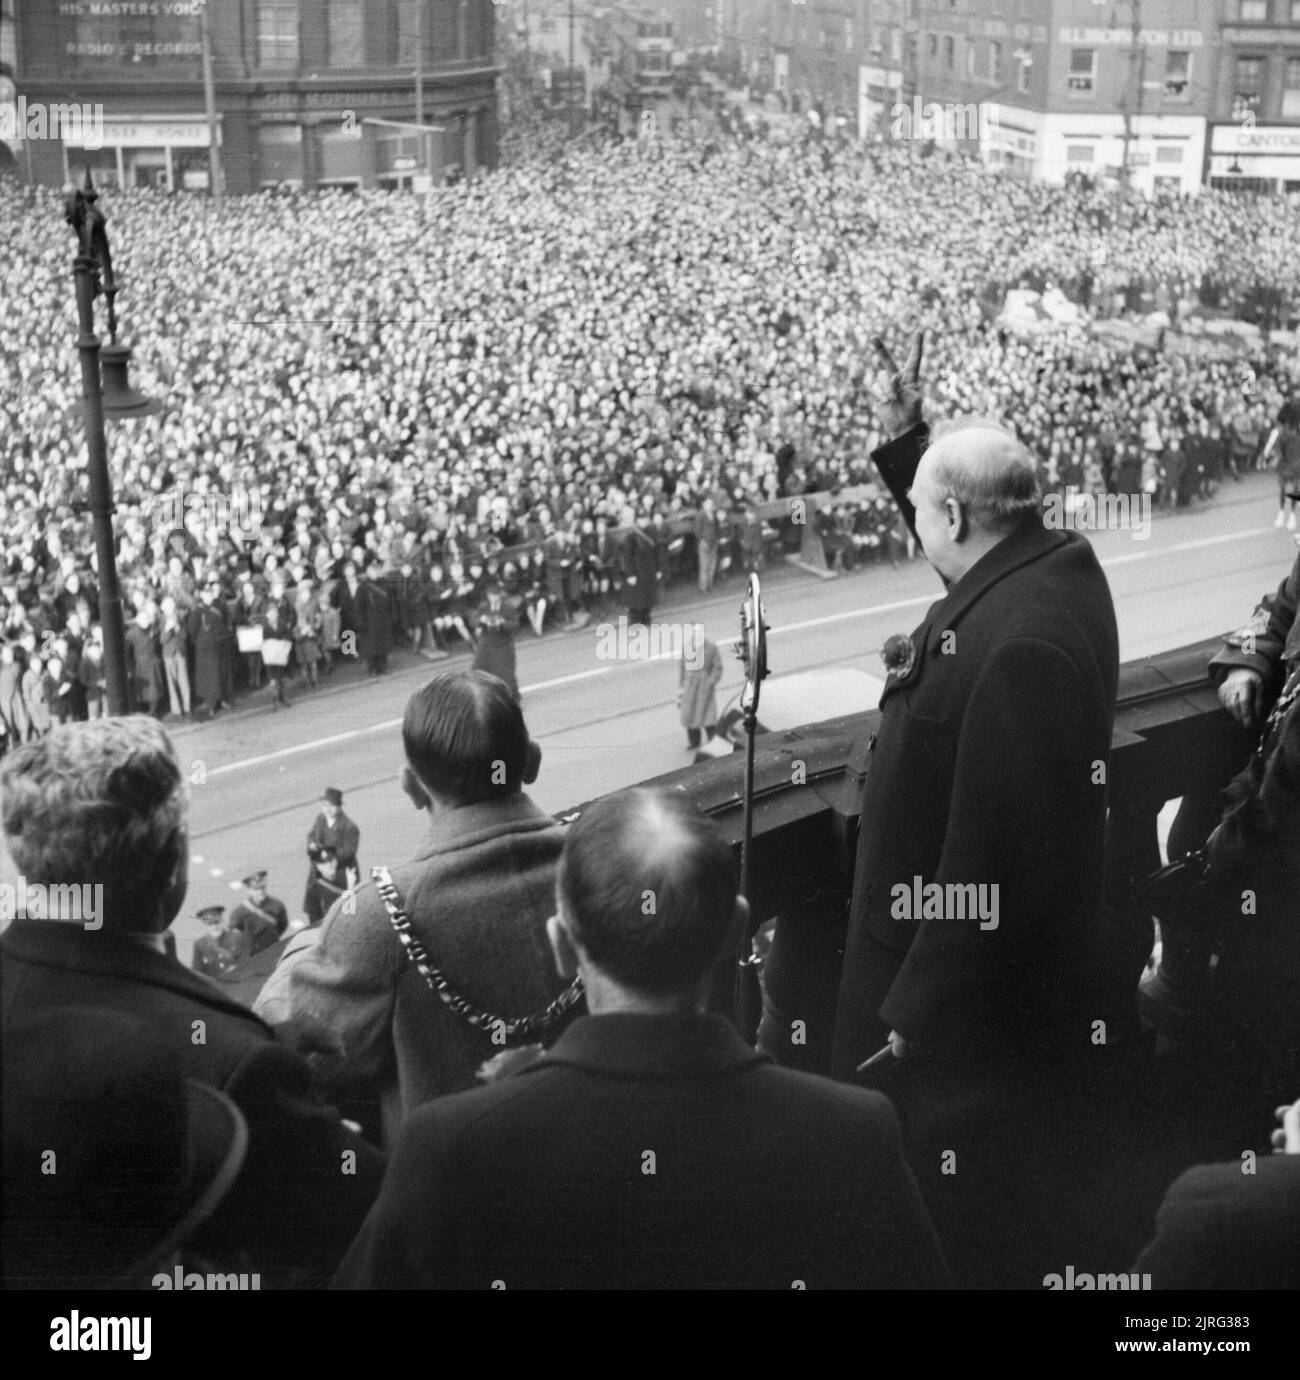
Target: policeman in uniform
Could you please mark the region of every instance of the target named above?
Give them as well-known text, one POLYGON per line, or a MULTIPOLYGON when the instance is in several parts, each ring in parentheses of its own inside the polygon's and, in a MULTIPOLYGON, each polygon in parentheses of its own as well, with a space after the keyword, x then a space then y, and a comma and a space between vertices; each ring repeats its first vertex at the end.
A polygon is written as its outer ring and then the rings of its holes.
POLYGON ((329 845, 309 845, 309 853, 315 865, 315 870, 308 883, 304 906, 309 927, 318 926, 334 903, 346 892, 346 885, 338 882, 336 849, 329 845))
POLYGON ((287 930, 289 921, 287 910, 282 902, 268 894, 266 886, 267 871, 260 870, 241 879, 247 895, 234 910, 230 919, 230 928, 244 934, 247 957, 255 954, 275 943, 287 930))
POLYGON ((198 910, 198 917, 207 927, 206 933, 196 941, 192 961, 192 968, 204 976, 217 979, 234 967, 246 954, 244 934, 230 927, 226 919, 225 907, 217 905, 198 910))

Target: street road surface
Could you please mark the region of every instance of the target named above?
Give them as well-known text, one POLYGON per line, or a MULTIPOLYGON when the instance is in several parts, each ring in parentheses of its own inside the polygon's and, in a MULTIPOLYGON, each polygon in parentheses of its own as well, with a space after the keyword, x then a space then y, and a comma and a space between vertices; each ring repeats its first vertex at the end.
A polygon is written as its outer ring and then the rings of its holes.
MULTIPOLYGON (((273 714, 266 690, 247 707, 200 725, 177 725, 173 734, 191 788, 190 896, 174 927, 183 963, 203 928, 194 915, 203 905, 236 903, 242 875, 266 867, 271 891, 298 918, 306 876, 305 838, 326 785, 343 790, 346 811, 361 827, 361 868, 405 861, 420 843, 424 821, 400 790, 400 720, 407 697, 435 670, 469 663, 463 653, 435 666, 409 654, 394 659, 394 673, 384 679, 292 692, 293 709, 273 714)), ((1186 513, 1156 512, 1148 541, 1123 531, 1091 534, 1116 598, 1122 660, 1133 660, 1218 634, 1243 624, 1261 595, 1275 588, 1296 557, 1291 534, 1275 528, 1276 480, 1270 473, 1227 484, 1214 501, 1186 513)), ((530 793, 544 809, 555 812, 691 763, 675 706, 678 669, 674 661, 621 662, 598 659, 597 621, 579 632, 518 636, 519 678, 529 730, 543 747, 542 774, 530 793)), ((911 631, 943 591, 937 576, 920 557, 893 570, 886 564, 824 581, 791 566, 774 567, 764 576, 772 673, 847 664, 883 676, 878 650, 891 633, 911 631)), ((666 623, 698 615, 724 654, 720 705, 740 686, 743 672, 731 649, 738 634, 742 581, 733 577, 704 601, 679 588, 655 616, 666 623)))

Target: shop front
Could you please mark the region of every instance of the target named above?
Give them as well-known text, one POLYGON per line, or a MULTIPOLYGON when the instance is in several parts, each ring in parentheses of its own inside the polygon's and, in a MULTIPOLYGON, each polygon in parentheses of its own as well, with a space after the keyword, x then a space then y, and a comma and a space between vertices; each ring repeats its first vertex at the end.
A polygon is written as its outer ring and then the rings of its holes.
POLYGON ((1300 194, 1300 125, 1246 127, 1239 123, 1215 125, 1211 134, 1208 178, 1210 185, 1216 189, 1264 194, 1300 194))
MULTIPOLYGON (((130 188, 152 187, 170 191, 207 191, 209 183, 208 149, 210 128, 202 116, 180 115, 172 117, 107 116, 103 122, 102 139, 97 131, 95 138, 64 137, 62 145, 64 183, 73 181, 88 167, 99 186, 130 188)), ((217 116, 217 142, 221 144, 221 117, 217 116)))

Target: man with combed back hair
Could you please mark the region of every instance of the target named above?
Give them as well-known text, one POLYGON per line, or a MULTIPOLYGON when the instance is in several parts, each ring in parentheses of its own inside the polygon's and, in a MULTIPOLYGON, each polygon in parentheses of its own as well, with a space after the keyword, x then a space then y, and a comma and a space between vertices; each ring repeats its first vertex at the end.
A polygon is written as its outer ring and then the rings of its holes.
POLYGON ((678 795, 641 789, 606 798, 587 809, 567 833, 547 932, 555 963, 563 976, 582 975, 590 1013, 574 1022, 548 1051, 491 1087, 435 1101, 413 1113, 401 1131, 383 1191, 335 1281, 346 1288, 921 1288, 946 1284, 946 1269, 903 1153, 895 1114, 881 1095, 779 1067, 746 1045, 727 1021, 705 1011, 715 964, 734 949, 749 908, 738 895, 735 857, 717 828, 678 795))
MULTIPOLYGON (((402 865, 391 859, 391 883, 423 958, 418 961, 374 879, 334 903, 317 932, 292 943, 259 996, 254 1008, 313 1060, 318 1076, 348 1105, 378 1101, 384 1137, 390 1139, 402 1117, 430 1098, 472 1087, 479 1066, 515 1044, 513 1022, 547 1012, 565 990, 549 960, 545 928, 563 831, 522 789, 537 778, 542 750, 529 737, 518 701, 503 681, 482 671, 457 671, 440 674, 411 696, 401 731, 406 759, 401 786, 415 808, 428 814, 427 838, 415 857, 402 865), (426 973, 440 977, 446 986, 439 992, 426 973)), ((535 1038, 554 1038, 568 1013, 559 1011, 535 1038)))
MULTIPOLYGON (((384 1157, 345 1127, 334 1109, 316 1100, 306 1062, 276 1041, 266 1026, 213 982, 181 966, 164 948, 164 934, 185 902, 190 854, 183 780, 172 744, 158 722, 143 715, 57 726, 44 740, 20 748, 0 762, 0 817, 13 868, 0 872, 0 882, 22 894, 22 908, 0 940, 4 1035, 29 1019, 69 1005, 128 1014, 142 1021, 159 1047, 172 1051, 184 1076, 215 1086, 240 1109, 249 1131, 248 1154, 238 1181, 195 1244, 203 1254, 261 1272, 265 1286, 320 1284, 330 1276, 376 1193, 384 1157), (39 915, 23 914, 33 897, 43 896, 39 915)), ((31 1177, 32 1165, 4 1164, 7 1187, 31 1177)), ((66 1224, 65 1252, 75 1254, 75 1224, 66 1224)))
POLYGON ((1089 1115, 1076 1093, 1107 1080, 1133 1008, 1134 971, 1120 1003, 1106 972, 1101 926, 1106 785, 1118 676, 1118 638, 1111 593, 1089 540, 1045 525, 1033 458, 1013 433, 994 420, 974 418, 936 430, 932 442, 921 416, 919 335, 903 371, 876 342, 887 371, 875 403, 890 440, 872 456, 947 591, 902 645, 882 692, 880 725, 868 744, 854 887, 836 1019, 832 1071, 844 1080, 888 1041, 888 1091, 903 1115, 912 1161, 958 1283, 974 1286, 1038 1285, 1048 1269, 1121 1268, 1103 1257, 1095 1267, 1061 1249, 1083 1250, 1092 1208, 1067 1200, 1082 1184, 1073 1171, 1088 1155, 1065 1131, 1089 1115))

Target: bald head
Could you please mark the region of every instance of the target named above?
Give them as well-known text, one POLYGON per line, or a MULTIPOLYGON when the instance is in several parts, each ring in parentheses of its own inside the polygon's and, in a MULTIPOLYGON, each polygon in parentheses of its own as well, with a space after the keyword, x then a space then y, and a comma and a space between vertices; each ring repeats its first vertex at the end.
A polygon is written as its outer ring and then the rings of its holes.
POLYGON ((1014 435, 993 419, 970 418, 936 427, 933 440, 919 464, 909 493, 915 508, 915 528, 928 560, 948 583, 955 582, 1027 516, 1041 514, 1041 495, 1032 456, 1014 435))
POLYGON ((634 992, 667 995, 692 990, 707 976, 732 936, 738 880, 732 851, 718 829, 683 797, 666 792, 637 789, 603 799, 584 812, 567 833, 557 880, 558 900, 572 939, 589 961, 615 982, 634 992))
POLYGON ((919 465, 916 480, 931 490, 931 497, 942 498, 951 495, 967 510, 974 524, 1001 530, 1029 512, 1038 512, 1042 498, 1032 455, 1016 436, 992 418, 972 417, 939 424, 932 433, 932 440, 919 465))

